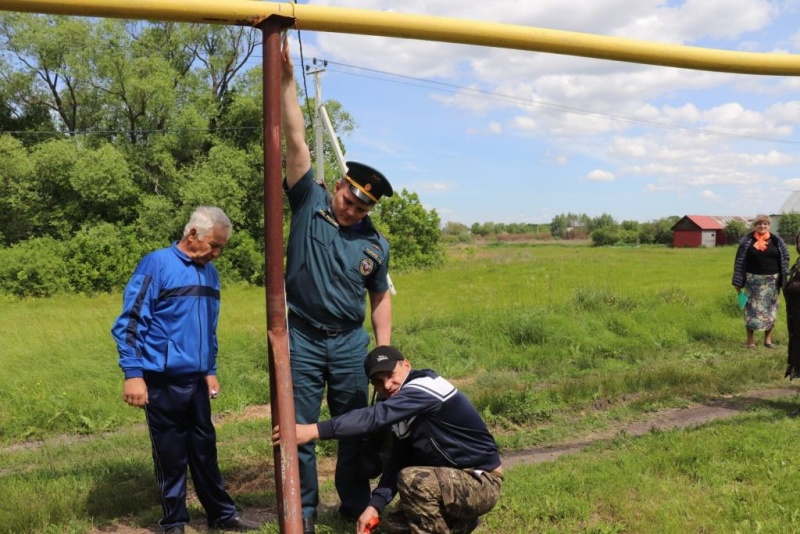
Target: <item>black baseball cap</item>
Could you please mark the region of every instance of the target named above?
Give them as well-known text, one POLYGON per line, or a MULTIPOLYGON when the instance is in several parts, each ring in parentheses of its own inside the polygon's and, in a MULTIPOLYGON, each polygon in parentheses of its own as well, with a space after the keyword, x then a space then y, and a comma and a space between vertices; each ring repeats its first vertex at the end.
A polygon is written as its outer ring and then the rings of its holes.
POLYGON ((371 206, 376 204, 383 195, 389 197, 393 195, 393 190, 391 185, 384 175, 375 169, 367 165, 352 161, 346 162, 347 172, 345 179, 349 184, 351 192, 358 198, 365 203, 371 206))
POLYGON ((381 372, 389 372, 393 371, 398 362, 405 360, 405 357, 401 354, 399 350, 391 346, 378 346, 369 353, 366 358, 364 364, 365 372, 370 379, 375 374, 381 372))

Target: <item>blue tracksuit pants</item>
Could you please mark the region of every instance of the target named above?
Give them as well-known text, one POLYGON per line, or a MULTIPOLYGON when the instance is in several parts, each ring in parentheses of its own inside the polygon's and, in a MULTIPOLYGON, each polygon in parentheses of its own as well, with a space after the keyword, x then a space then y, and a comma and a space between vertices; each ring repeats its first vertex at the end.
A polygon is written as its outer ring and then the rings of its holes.
POLYGON ((234 502, 223 486, 221 474, 218 467, 215 429, 211 420, 211 412, 207 385, 204 376, 170 377, 166 375, 150 373, 144 377, 148 388, 148 402, 145 409, 151 440, 155 472, 164 516, 158 523, 165 529, 187 523, 189 516, 186 506, 187 478, 187 466, 191 475, 195 490, 206 513, 209 526, 226 521, 236 514, 234 502))

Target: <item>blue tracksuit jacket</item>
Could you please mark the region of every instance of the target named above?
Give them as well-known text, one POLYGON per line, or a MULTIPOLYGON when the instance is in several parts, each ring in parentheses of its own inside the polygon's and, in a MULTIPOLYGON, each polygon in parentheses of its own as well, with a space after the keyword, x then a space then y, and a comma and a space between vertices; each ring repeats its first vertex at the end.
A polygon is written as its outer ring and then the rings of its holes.
POLYGON ((141 260, 124 291, 122 312, 113 325, 111 332, 117 344, 120 365, 126 378, 141 377, 146 371, 176 376, 194 374, 216 374, 217 337, 216 333, 220 304, 220 285, 218 273, 211 263, 199 266, 177 248, 177 241, 172 246, 152 252, 141 260))

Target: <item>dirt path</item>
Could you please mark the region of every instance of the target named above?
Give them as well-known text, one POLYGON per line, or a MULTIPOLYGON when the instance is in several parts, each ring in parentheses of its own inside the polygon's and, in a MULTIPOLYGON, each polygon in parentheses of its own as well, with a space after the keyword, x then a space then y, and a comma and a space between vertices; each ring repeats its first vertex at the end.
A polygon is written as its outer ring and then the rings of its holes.
MULTIPOLYGON (((507 452, 503 454, 504 465, 508 468, 523 464, 532 464, 552 461, 564 455, 578 452, 587 446, 597 442, 610 439, 622 432, 635 436, 642 435, 653 430, 665 430, 695 426, 714 420, 728 418, 747 409, 757 402, 777 398, 790 398, 793 403, 800 390, 795 387, 780 388, 752 391, 733 396, 723 397, 689 407, 655 412, 642 421, 610 428, 605 431, 592 434, 578 440, 558 445, 507 452)), ((145 534, 161 531, 155 528, 145 528, 125 524, 97 529, 94 533, 116 532, 123 534, 145 534)), ((232 480, 226 481, 234 490, 255 484, 260 488, 273 485, 273 481, 267 479, 272 473, 264 473, 255 477, 259 480, 248 477, 248 482, 232 480)), ((248 508, 244 514, 249 518, 259 520, 275 520, 273 509, 248 508)), ((244 414, 236 415, 233 419, 269 417, 269 408, 259 407, 250 410, 244 414)), ((325 458, 320 461, 320 477, 333 475, 333 460, 325 458)), ((202 520, 198 520, 187 526, 186 532, 190 534, 208 532, 202 520)), ((323 503, 330 506, 335 503, 323 503)))
POLYGON ((601 433, 596 433, 581 440, 559 445, 508 452, 503 454, 503 464, 509 467, 521 464, 533 464, 554 460, 563 455, 578 452, 587 446, 597 442, 610 439, 621 432, 635 436, 646 434, 652 430, 664 430, 696 426, 714 420, 727 418, 743 411, 758 401, 776 398, 797 396, 800 390, 790 387, 784 388, 751 391, 739 395, 715 399, 706 403, 689 406, 690 407, 654 412, 647 420, 613 428, 601 433))

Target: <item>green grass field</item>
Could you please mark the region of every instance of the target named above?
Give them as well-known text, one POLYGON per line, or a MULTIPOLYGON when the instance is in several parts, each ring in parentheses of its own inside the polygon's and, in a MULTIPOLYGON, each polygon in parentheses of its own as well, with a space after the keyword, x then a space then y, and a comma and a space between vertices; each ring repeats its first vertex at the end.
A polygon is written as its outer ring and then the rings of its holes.
MULTIPOLYGON (((786 326, 782 308, 774 336, 780 350, 743 349, 744 327, 730 282, 735 249, 595 248, 585 246, 518 244, 452 247, 444 269, 392 274, 395 285, 393 341, 417 367, 430 367, 456 382, 486 417, 503 450, 565 443, 663 409, 760 388, 785 386, 786 326)), ((121 304, 119 295, 3 302, 0 311, 1 360, 6 379, 0 393, 0 532, 90 532, 98 526, 120 523, 151 527, 159 514, 142 413, 121 402, 122 378, 109 330, 121 304)), ((684 431, 657 432, 638 438, 625 436, 548 464, 519 466, 509 470, 502 503, 485 518, 481 532, 800 532, 800 501, 793 495, 799 481, 792 447, 800 422, 787 416, 800 403, 793 397, 761 403, 735 418, 684 431)), ((219 428, 221 467, 239 505, 272 509, 275 501, 268 419, 242 416, 251 408, 269 400, 263 288, 224 287, 220 331, 220 377, 223 393, 213 407, 226 420, 219 428)), ((340 532, 345 526, 323 513, 319 532, 340 532)), ((334 447, 326 442, 320 453, 330 454, 334 447)))

